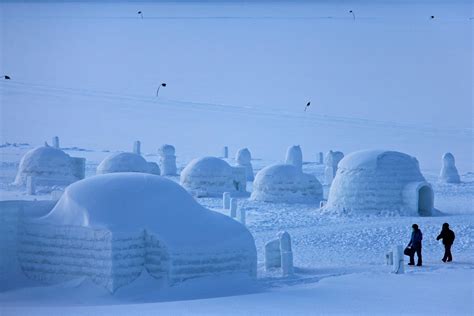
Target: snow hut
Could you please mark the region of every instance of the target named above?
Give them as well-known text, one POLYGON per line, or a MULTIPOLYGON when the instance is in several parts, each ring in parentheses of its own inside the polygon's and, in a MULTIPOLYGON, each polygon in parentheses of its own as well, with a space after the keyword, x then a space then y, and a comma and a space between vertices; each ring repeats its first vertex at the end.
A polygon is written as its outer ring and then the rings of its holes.
POLYGON ((123 152, 125 153, 119 153, 113 154, 109 156, 102 161, 97 168, 97 174, 102 174, 122 172, 136 172, 143 173, 160 174, 159 167, 156 163, 148 163, 142 156, 135 153, 123 152))
POLYGON ((161 175, 168 176, 172 176, 177 174, 177 172, 175 150, 174 146, 166 144, 159 148, 158 153, 160 158, 159 159, 159 163, 161 171, 161 175))
POLYGON ((302 168, 303 160, 301 147, 298 145, 293 145, 295 146, 291 146, 287 149, 286 158, 286 164, 290 164, 295 166, 298 170, 302 171, 302 168))
POLYGON ((394 151, 365 150, 351 153, 339 162, 338 170, 330 189, 327 202, 323 210, 344 213, 391 213, 414 216, 419 215, 426 216, 433 215, 434 195, 431 185, 425 179, 420 171, 417 159, 406 154, 394 151))
POLYGON ((214 157, 204 157, 192 160, 183 170, 181 174, 180 181, 181 185, 185 188, 192 194, 198 197, 210 197, 221 196, 225 192, 229 192, 234 195, 238 193, 246 193, 246 177, 245 168, 239 167, 232 167, 224 160, 214 157))
POLYGON ((460 177, 457 169, 455 165, 455 159, 452 153, 445 153, 442 158, 442 161, 443 165, 440 174, 439 179, 441 182, 450 183, 460 183, 460 177))
POLYGON ((19 167, 14 183, 16 185, 26 185, 29 176, 35 184, 41 186, 68 185, 83 178, 85 171, 85 159, 71 157, 63 151, 61 149, 47 146, 41 146, 33 149, 27 152, 22 158, 20 162, 19 167))
POLYGON ((20 266, 27 277, 45 283, 62 282, 76 278, 86 277, 113 292, 118 288, 129 284, 139 277, 144 271, 152 277, 162 281, 163 286, 176 284, 190 279, 216 277, 215 282, 227 283, 226 276, 235 275, 252 279, 256 277, 256 250, 253 237, 243 225, 225 215, 207 209, 200 205, 183 188, 173 181, 154 175, 138 173, 114 173, 90 177, 69 186, 57 204, 47 215, 31 221, 23 227, 18 242, 18 258, 20 266))
POLYGON ((237 153, 236 157, 237 165, 246 169, 246 180, 249 181, 253 181, 254 179, 253 168, 251 162, 251 155, 250 151, 246 148, 241 148, 237 153))
POLYGON ((251 199, 260 201, 269 202, 292 203, 319 203, 323 198, 323 189, 321 183, 312 175, 303 173, 296 166, 288 164, 275 164, 264 168, 258 172, 255 178, 251 199))

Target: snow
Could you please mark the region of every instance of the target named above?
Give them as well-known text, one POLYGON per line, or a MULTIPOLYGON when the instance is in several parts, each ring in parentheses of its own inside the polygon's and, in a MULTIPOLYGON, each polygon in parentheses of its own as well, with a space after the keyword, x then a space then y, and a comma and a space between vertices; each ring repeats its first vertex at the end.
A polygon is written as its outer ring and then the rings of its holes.
MULTIPOLYGON (((396 212, 322 213, 318 204, 268 203, 234 195, 257 247, 257 281, 244 281, 239 274, 219 282, 219 276, 191 279, 168 287, 144 270, 134 281, 112 293, 86 277, 50 287, 25 278, 21 271, 1 272, 1 277, 16 275, 8 291, 0 280, 0 315, 37 314, 112 314, 300 315, 317 314, 433 315, 438 314, 473 315, 474 216, 473 209, 474 187, 472 109, 472 1, 447 1, 419 0, 407 2, 357 0, 320 2, 286 1, 164 2, 78 3, 47 1, 22 3, 15 1, 0 2, 2 31, 0 55, 2 74, 12 75, 12 80, 0 80, 0 253, 13 258, 15 251, 5 251, 5 239, 10 243, 17 210, 29 210, 40 216, 44 209, 31 206, 52 196, 44 191, 32 196, 12 185, 24 152, 59 134, 63 151, 73 156, 86 158, 85 177, 93 176, 100 161, 112 153, 131 150, 130 144, 138 138, 148 145, 141 149, 146 161, 161 163, 155 148, 166 142, 180 149, 176 158, 177 174, 195 157, 222 156, 222 148, 227 145, 232 158, 236 148, 251 147, 254 172, 281 161, 281 153, 291 144, 299 144, 306 149, 302 172, 316 177, 323 185, 325 199, 330 189, 322 166, 314 162, 317 153, 336 149, 349 153, 367 148, 388 148, 417 158, 425 183, 413 183, 400 193, 415 203, 416 191, 430 185, 434 194, 434 207, 443 213, 428 217, 396 212), (395 246, 407 244, 412 223, 417 223, 424 232, 424 267, 407 267, 404 275, 393 275, 384 263, 385 253, 395 246), (291 233, 295 275, 288 277, 264 269, 264 245, 282 231, 291 233), (448 222, 458 236, 453 247, 454 263, 442 264, 443 245, 435 240, 443 222, 448 222), (448 151, 453 154, 462 183, 440 181, 440 157, 448 151), (155 98, 157 85, 165 80, 169 85, 155 98), (302 108, 311 99, 312 106, 306 111, 302 108), (144 20, 137 17, 137 10, 144 12, 144 20), (355 21, 348 12, 355 11, 355 21)), ((221 197, 195 197, 201 206, 227 216, 230 210, 223 210, 221 197)), ((248 181, 247 190, 252 193, 256 187, 248 181)), ((225 159, 231 165, 239 164, 233 159, 225 159)), ((168 179, 180 181, 172 174, 168 179)))
POLYGON ((232 167, 225 161, 219 158, 213 157, 203 157, 192 160, 181 172, 180 181, 181 185, 194 195, 200 197, 206 197, 217 196, 221 197, 224 192, 228 192, 236 194, 245 193, 246 185, 246 172, 244 167, 232 167))
POLYGON ((287 150, 285 162, 288 164, 294 165, 297 169, 301 171, 302 170, 303 158, 301 147, 298 145, 293 145, 295 146, 290 146, 287 150))
POLYGON ((101 162, 97 168, 97 174, 101 174, 121 172, 133 172, 146 173, 150 170, 149 166, 144 158, 140 155, 135 153, 124 152, 120 153, 113 154, 106 158, 101 162))
POLYGON ((373 150, 365 150, 351 153, 339 162, 337 174, 330 188, 327 202, 323 210, 327 212, 352 213, 392 213, 415 216, 420 215, 431 215, 433 211, 433 191, 431 185, 427 183, 420 170, 418 162, 415 158, 403 153, 393 151, 373 150))
POLYGON ((246 180, 248 181, 252 181, 254 180, 254 176, 253 169, 251 161, 252 160, 251 155, 251 154, 248 148, 242 148, 237 151, 237 152, 235 160, 236 160, 238 166, 244 167, 246 171, 246 180))
POLYGON ((310 203, 314 204, 319 202, 323 197, 323 189, 321 183, 317 180, 315 176, 301 172, 298 167, 288 164, 276 164, 264 168, 257 173, 253 186, 253 190, 251 195, 251 199, 259 201, 270 202, 293 203, 310 203))
POLYGON ((176 161, 175 150, 174 146, 167 144, 165 144, 160 147, 158 151, 160 158, 159 162, 161 171, 161 175, 168 176, 173 176, 177 174, 176 161))
POLYGON ((439 180, 446 183, 459 183, 461 182, 459 174, 457 169, 455 165, 455 159, 453 154, 449 153, 445 153, 443 156, 442 161, 442 168, 440 173, 439 180))
POLYGON ((44 146, 42 147, 37 147, 29 151, 22 157, 14 183, 16 185, 26 185, 27 177, 32 177, 37 184, 47 186, 51 186, 60 184, 65 185, 69 184, 80 179, 74 159, 61 150, 53 147, 44 146))
POLYGON ((240 274, 242 278, 254 278, 256 274, 256 251, 253 237, 244 226, 228 217, 206 209, 200 205, 181 187, 173 181, 158 176, 136 173, 114 173, 95 176, 78 182, 68 187, 59 201, 49 214, 37 219, 33 219, 20 226, 18 234, 18 260, 23 272, 30 278, 48 284, 68 281, 75 278, 86 277, 112 292, 131 283, 145 270, 156 279, 163 279, 171 285, 195 278, 240 274))

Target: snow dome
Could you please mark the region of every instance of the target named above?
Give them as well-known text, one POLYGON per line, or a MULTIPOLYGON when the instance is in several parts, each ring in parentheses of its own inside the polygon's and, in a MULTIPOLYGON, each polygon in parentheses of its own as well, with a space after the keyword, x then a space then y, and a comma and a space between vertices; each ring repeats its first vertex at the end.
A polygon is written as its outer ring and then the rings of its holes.
POLYGON ((251 199, 267 202, 296 203, 318 203, 323 197, 323 191, 321 183, 312 175, 302 173, 296 166, 288 164, 276 164, 264 168, 258 172, 255 178, 251 199))
POLYGON ((293 145, 295 146, 291 146, 287 149, 286 158, 286 163, 289 164, 296 166, 302 172, 302 168, 303 160, 301 147, 298 145, 299 146, 293 145))
POLYGON ((224 160, 214 157, 204 157, 192 160, 183 170, 181 174, 180 181, 181 185, 185 188, 192 194, 198 197, 209 197, 222 196, 223 192, 240 193, 244 193, 246 189, 246 172, 244 167, 232 167, 224 160))
POLYGON ((237 152, 236 157, 237 165, 245 168, 246 170, 246 177, 247 181, 253 181, 254 179, 253 169, 251 161, 251 154, 248 148, 242 148, 237 152))
POLYGON ((20 243, 19 261, 25 274, 30 278, 50 283, 86 276, 113 292, 118 288, 132 282, 145 270, 151 276, 171 285, 192 278, 219 276, 218 282, 225 282, 224 275, 239 274, 252 278, 256 278, 256 250, 253 238, 245 226, 231 218, 203 207, 177 183, 162 177, 140 173, 114 173, 95 176, 78 182, 68 187, 59 201, 49 214, 35 221, 35 225, 28 225, 25 237, 20 243))
MULTIPOLYGON (((124 152, 110 155, 101 162, 97 168, 97 174, 102 174, 122 172, 132 172, 149 173, 151 167, 144 158, 140 155, 134 153, 124 152)), ((152 166, 155 168, 158 166, 152 166)))
POLYGON ((433 215, 434 195, 431 185, 427 183, 420 171, 417 159, 406 154, 394 151, 367 150, 351 153, 339 162, 337 173, 330 189, 327 203, 323 210, 344 213, 380 213, 391 212, 404 215, 433 215))
POLYGON ((35 183, 41 185, 67 185, 83 178, 84 176, 85 160, 82 158, 77 158, 71 157, 60 149, 47 146, 41 146, 33 149, 27 152, 22 158, 20 162, 19 167, 14 183, 16 185, 25 185, 28 177, 34 178, 35 183))
POLYGON ((439 180, 446 183, 460 183, 460 177, 457 169, 455 165, 455 159, 452 153, 445 153, 442 159, 443 165, 440 173, 439 180))

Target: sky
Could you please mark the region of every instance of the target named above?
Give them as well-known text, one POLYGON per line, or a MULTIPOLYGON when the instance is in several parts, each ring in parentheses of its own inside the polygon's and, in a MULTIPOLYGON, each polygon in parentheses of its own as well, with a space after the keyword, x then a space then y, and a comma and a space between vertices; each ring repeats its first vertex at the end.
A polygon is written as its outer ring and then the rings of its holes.
POLYGON ((435 165, 444 151, 453 151, 465 170, 472 170, 473 112, 472 93, 473 53, 472 6, 465 2, 402 5, 373 2, 339 1, 319 3, 261 2, 253 4, 233 2, 219 3, 88 3, 0 3, 1 30, 0 73, 12 75, 13 81, 0 83, 0 141, 41 143, 57 134, 71 144, 85 147, 127 149, 135 138, 157 148, 163 142, 171 142, 194 154, 216 153, 223 144, 235 147, 249 146, 260 156, 282 156, 287 145, 298 144, 310 149, 311 155, 331 149, 352 150, 377 147, 405 150, 435 165), (162 81, 168 83, 156 99, 156 88, 162 81), (307 113, 302 111, 309 100, 312 104, 307 113), (138 10, 143 12, 144 20, 137 15, 138 10), (355 12, 355 21, 349 11, 355 12))

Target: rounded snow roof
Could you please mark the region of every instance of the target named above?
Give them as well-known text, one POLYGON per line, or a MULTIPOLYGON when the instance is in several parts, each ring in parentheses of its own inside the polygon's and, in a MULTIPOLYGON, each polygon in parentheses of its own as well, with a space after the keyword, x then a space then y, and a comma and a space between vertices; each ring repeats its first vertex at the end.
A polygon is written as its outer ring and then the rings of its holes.
POLYGON ((264 168, 257 173, 253 186, 252 199, 265 201, 284 202, 292 203, 295 202, 316 202, 322 199, 322 184, 312 175, 301 172, 299 168, 291 164, 274 164, 264 168))
POLYGON ((33 149, 27 152, 23 157, 20 162, 19 169, 25 171, 32 171, 41 170, 45 168, 55 168, 63 166, 70 166, 70 156, 61 150, 57 148, 46 146, 42 146, 33 149))
POLYGON ((29 175, 36 176, 43 178, 60 177, 72 183, 76 178, 73 174, 73 170, 70 156, 61 150, 57 148, 46 146, 41 146, 33 149, 27 152, 22 158, 20 162, 18 172, 14 182, 17 185, 21 185, 25 183, 26 179, 29 175))
POLYGON ((397 165, 406 165, 419 169, 417 159, 404 153, 395 151, 377 150, 362 150, 351 153, 343 158, 338 165, 338 169, 353 170, 373 170, 378 169, 382 166, 388 164, 392 166, 397 165))
POLYGON ((175 182, 159 176, 140 173, 114 173, 94 176, 77 182, 68 187, 57 204, 51 212, 40 220, 51 224, 81 226, 108 230, 119 233, 132 233, 139 232, 145 229, 150 233, 154 234, 169 246, 176 245, 187 246, 198 245, 204 243, 214 244, 220 240, 229 240, 235 237, 244 237, 253 243, 253 238, 245 227, 227 216, 211 211, 198 204, 188 192, 175 182))
POLYGON ((97 174, 101 174, 121 172, 140 172, 145 173, 149 171, 149 166, 146 160, 140 155, 133 153, 126 152, 120 153, 113 154, 109 156, 102 161, 97 168, 97 174))
POLYGON ((198 177, 205 176, 203 177, 222 176, 232 176, 232 167, 225 161, 219 158, 213 157, 203 157, 201 158, 197 158, 191 161, 183 170, 181 174, 182 179, 190 177, 198 177))

